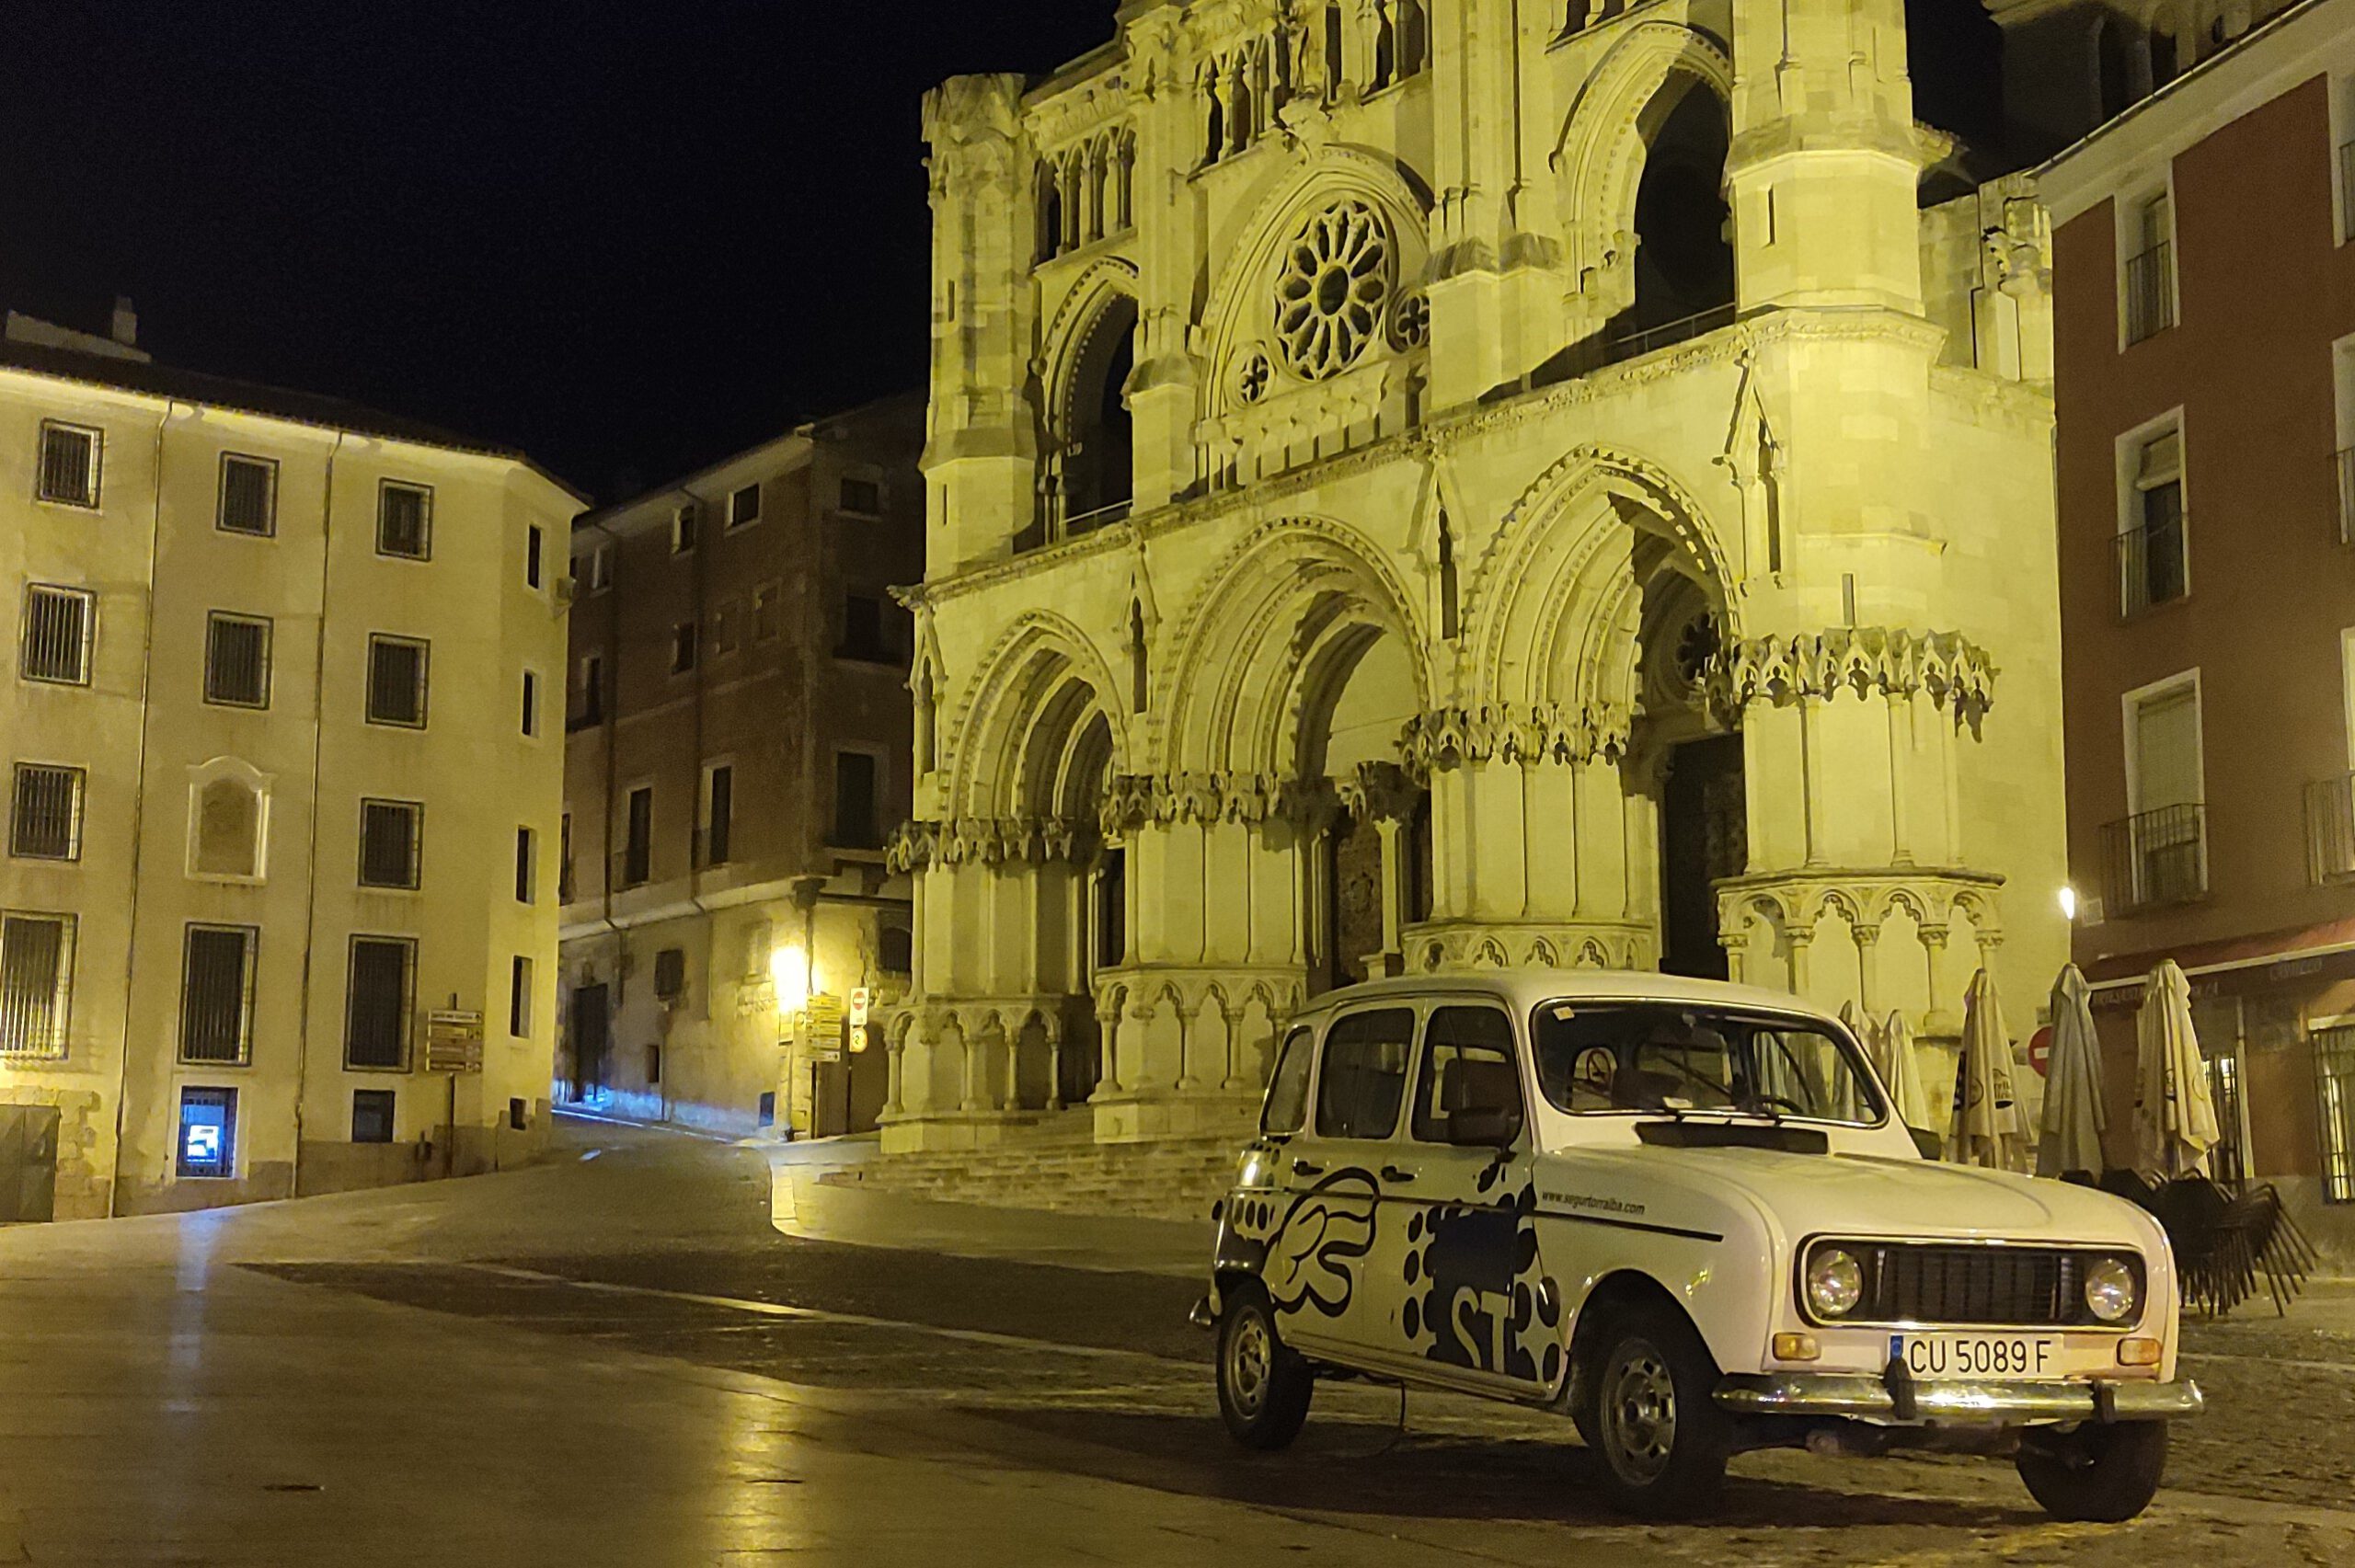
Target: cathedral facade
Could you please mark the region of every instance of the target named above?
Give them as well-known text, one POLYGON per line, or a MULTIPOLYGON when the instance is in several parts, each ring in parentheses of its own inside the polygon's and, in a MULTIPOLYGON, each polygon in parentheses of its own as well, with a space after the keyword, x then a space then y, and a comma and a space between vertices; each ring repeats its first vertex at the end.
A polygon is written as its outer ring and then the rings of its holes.
POLYGON ((2023 187, 1959 177, 1952 139, 1914 120, 1901 0, 1128 0, 1110 40, 1048 79, 959 77, 926 101, 936 235, 926 578, 915 590, 916 810, 891 850, 916 889, 911 998, 888 1021, 887 1150, 976 1148, 1063 1112, 1105 1143, 1222 1132, 1255 1106, 1272 1038, 1307 996, 1371 975, 1534 963, 1717 974, 1909 1019, 1928 1040, 1952 1036, 1969 976, 1988 965, 2024 1013, 2066 956, 2046 225, 2023 187))

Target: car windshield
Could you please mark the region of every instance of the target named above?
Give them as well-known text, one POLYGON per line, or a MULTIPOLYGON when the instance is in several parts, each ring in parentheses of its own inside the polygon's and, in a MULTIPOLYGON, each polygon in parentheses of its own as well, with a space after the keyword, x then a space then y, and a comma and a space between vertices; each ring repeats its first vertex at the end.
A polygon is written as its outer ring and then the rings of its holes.
POLYGON ((1576 1114, 1644 1114, 1724 1113, 1877 1126, 1886 1115, 1878 1091, 1852 1043, 1809 1021, 1664 1003, 1552 1001, 1537 1007, 1532 1021, 1536 1066, 1542 1091, 1556 1107, 1576 1114))

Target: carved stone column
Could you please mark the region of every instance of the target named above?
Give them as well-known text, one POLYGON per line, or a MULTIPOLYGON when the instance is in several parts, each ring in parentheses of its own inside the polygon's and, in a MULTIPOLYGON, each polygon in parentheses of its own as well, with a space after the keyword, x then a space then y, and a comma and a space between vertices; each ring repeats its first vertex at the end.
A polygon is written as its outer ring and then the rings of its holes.
POLYGON ((1874 1003, 1874 977, 1880 928, 1878 922, 1859 921, 1852 924, 1852 933, 1857 951, 1859 976, 1859 1005, 1867 1022, 1876 1016, 1874 1003))
POLYGON ((897 1117, 905 1113, 903 1057, 905 1048, 904 1039, 890 1041, 887 1045, 888 1086, 886 1102, 879 1113, 886 1119, 897 1117))

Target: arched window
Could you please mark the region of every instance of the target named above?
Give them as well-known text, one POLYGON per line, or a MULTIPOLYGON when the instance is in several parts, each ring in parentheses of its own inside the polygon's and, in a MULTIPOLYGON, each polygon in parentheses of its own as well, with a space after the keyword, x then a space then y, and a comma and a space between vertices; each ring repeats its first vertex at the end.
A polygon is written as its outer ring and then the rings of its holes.
POLYGON ((1062 254, 1063 212, 1058 169, 1052 162, 1043 162, 1039 166, 1037 177, 1038 228, 1037 258, 1041 263, 1062 254))
POLYGON ((2148 42, 2151 88, 2154 91, 2168 85, 2181 73, 2182 66, 2175 17, 2171 14, 2164 11, 2154 17, 2148 42))
POLYGON ((199 877, 259 881, 265 875, 269 799, 269 778, 241 761, 221 758, 191 772, 189 863, 190 874, 199 877))
POLYGON ((1205 164, 1216 163, 1226 154, 1227 143, 1223 68, 1215 63, 1204 74, 1202 87, 1207 106, 1207 132, 1204 159, 1205 164))
POLYGON ((1460 629, 1457 571, 1452 529, 1443 511, 1439 520, 1437 549, 1441 600, 1441 632, 1444 639, 1452 640, 1458 636, 1460 629))
POLYGON ((1728 135, 1726 109, 1711 88, 1694 77, 1671 78, 1683 83, 1681 93, 1648 108, 1645 159, 1636 201, 1636 327, 1648 330, 1731 305, 1734 296, 1734 268, 1729 206, 1723 189, 1728 135))
POLYGON ((1132 685, 1132 712, 1143 714, 1149 705, 1150 681, 1149 656, 1145 625, 1141 602, 1132 600, 1130 619, 1130 653, 1132 685))
POLYGON ((916 770, 919 775, 928 775, 936 769, 935 691, 930 661, 919 663, 913 686, 916 770))
POLYGON ((2125 21, 2105 14, 2096 24, 2095 46, 2098 114, 2105 122, 2123 113, 2133 102, 2131 63, 2125 21))
POLYGON ((1135 302, 1122 294, 1105 305, 1092 324, 1071 372, 1063 417, 1063 523, 1066 533, 1084 532, 1123 516, 1133 496, 1133 432, 1125 387, 1134 366, 1135 302))
POLYGON ((1429 64, 1429 18, 1423 0, 1398 0, 1396 26, 1400 79, 1419 75, 1429 64))

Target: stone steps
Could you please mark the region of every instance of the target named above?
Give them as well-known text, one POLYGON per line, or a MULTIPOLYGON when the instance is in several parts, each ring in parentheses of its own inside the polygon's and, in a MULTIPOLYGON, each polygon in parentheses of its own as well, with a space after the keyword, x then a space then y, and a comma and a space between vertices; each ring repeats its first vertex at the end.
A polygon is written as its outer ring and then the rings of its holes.
POLYGON ((1103 1145, 1024 1138, 1002 1145, 970 1150, 920 1152, 889 1157, 822 1176, 825 1183, 938 1201, 1170 1219, 1202 1220, 1232 1182, 1243 1140, 1225 1138, 1170 1140, 1130 1145, 1103 1145))

